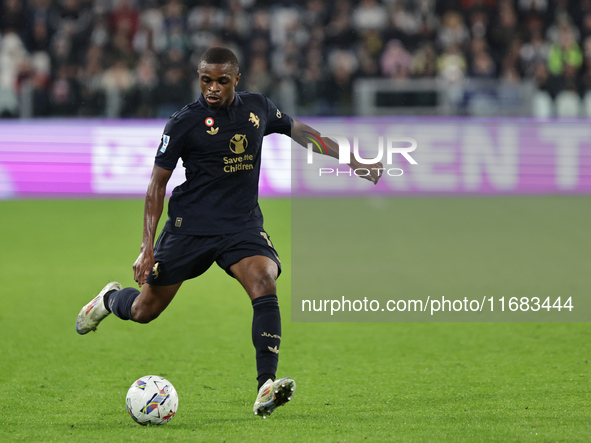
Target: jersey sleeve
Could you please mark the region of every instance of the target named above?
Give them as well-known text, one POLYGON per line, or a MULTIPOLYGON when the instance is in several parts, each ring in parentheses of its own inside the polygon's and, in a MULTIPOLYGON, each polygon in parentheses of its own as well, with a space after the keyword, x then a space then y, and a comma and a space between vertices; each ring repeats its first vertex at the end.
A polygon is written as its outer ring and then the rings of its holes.
POLYGON ((156 154, 155 163, 158 166, 168 170, 174 170, 183 151, 185 144, 185 136, 188 130, 187 124, 183 124, 183 121, 178 119, 173 115, 169 120, 166 125, 156 154))
POLYGON ((267 106, 267 124, 265 132, 265 136, 272 133, 277 133, 289 135, 291 131, 293 120, 290 116, 281 112, 272 101, 265 97, 266 102, 267 106))

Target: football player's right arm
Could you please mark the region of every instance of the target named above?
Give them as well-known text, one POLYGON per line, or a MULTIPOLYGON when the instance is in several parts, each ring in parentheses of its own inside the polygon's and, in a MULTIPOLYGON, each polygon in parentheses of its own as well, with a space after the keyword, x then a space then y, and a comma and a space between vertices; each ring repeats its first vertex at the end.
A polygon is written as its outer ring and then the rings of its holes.
POLYGON ((144 212, 144 223, 142 240, 140 253, 133 266, 134 272, 134 280, 138 283, 140 287, 144 284, 155 263, 153 247, 157 228, 163 209, 167 183, 168 183, 173 171, 154 165, 152 173, 146 194, 144 212))

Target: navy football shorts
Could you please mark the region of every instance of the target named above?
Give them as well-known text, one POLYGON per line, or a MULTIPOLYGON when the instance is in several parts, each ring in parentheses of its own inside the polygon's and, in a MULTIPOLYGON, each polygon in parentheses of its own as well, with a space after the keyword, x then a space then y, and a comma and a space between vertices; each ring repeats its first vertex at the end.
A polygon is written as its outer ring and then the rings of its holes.
POLYGON ((233 276, 229 268, 234 264, 247 257, 261 255, 271 258, 278 266, 278 273, 281 274, 281 263, 267 233, 261 228, 251 228, 237 233, 216 235, 188 235, 178 234, 162 231, 157 241, 154 249, 156 265, 147 278, 147 283, 157 286, 173 285, 198 276, 204 273, 215 262, 231 276, 233 276))

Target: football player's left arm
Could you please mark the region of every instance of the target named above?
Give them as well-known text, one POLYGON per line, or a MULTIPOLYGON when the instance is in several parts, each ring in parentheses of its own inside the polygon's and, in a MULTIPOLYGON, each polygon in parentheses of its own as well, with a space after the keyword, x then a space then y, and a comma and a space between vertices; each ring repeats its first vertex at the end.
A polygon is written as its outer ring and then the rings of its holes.
MULTIPOLYGON (((339 148, 338 144, 329 138, 325 137, 320 137, 320 133, 306 124, 294 119, 290 135, 293 140, 305 148, 309 144, 309 139, 306 133, 310 133, 317 137, 322 139, 326 148, 326 153, 322 152, 315 144, 312 151, 323 154, 328 155, 334 158, 339 158, 339 148)), ((348 165, 353 169, 363 168, 370 171, 370 175, 359 175, 359 177, 366 179, 376 184, 377 184, 381 176, 381 172, 383 171, 383 164, 379 162, 369 165, 365 165, 358 162, 353 155, 352 162, 348 165)))

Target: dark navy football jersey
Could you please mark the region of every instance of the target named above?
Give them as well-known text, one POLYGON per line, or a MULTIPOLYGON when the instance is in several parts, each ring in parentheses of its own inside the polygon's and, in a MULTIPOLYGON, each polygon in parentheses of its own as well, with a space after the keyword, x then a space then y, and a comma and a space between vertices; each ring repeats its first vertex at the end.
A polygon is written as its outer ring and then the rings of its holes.
POLYGON ((180 157, 186 170, 186 181, 174 189, 168 205, 168 219, 164 228, 168 232, 197 235, 212 235, 236 232, 243 229, 263 225, 263 218, 258 202, 258 187, 261 159, 261 151, 263 136, 272 133, 290 134, 293 120, 288 115, 281 113, 273 103, 263 95, 256 93, 237 92, 231 106, 214 109, 210 109, 202 96, 173 115, 167 123, 156 155, 155 164, 165 169, 174 170, 180 157))

